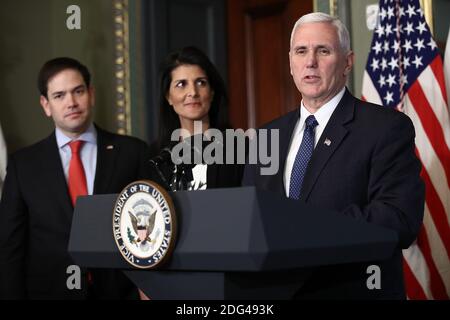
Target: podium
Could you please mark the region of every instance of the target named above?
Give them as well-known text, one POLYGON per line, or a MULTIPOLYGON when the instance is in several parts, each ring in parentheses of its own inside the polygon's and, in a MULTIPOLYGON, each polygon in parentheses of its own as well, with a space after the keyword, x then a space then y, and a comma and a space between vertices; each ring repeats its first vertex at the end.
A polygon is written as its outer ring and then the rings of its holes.
POLYGON ((391 257, 397 245, 397 234, 393 231, 345 216, 333 211, 325 210, 251 187, 216 189, 197 191, 186 191, 170 193, 174 203, 179 227, 175 248, 169 261, 156 270, 144 270, 133 268, 121 256, 114 241, 112 227, 113 208, 117 194, 87 196, 79 198, 74 213, 69 244, 69 252, 77 264, 85 267, 122 269, 128 277, 152 299, 289 299, 299 289, 314 267, 359 262, 383 260, 391 257))

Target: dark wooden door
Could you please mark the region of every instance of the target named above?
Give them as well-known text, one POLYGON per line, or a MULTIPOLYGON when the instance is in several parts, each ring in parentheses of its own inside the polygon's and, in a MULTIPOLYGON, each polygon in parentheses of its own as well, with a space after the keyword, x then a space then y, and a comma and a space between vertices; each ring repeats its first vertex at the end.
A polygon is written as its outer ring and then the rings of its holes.
POLYGON ((300 102, 301 97, 297 90, 290 74, 288 53, 289 49, 290 34, 293 26, 300 16, 313 11, 313 1, 287 0, 228 0, 228 85, 230 96, 230 114, 232 125, 237 128, 257 127, 295 108, 300 102))
POLYGON ((148 141, 152 141, 157 138, 159 114, 159 88, 160 66, 167 54, 174 50, 193 45, 203 50, 217 67, 226 80, 227 75, 226 27, 226 0, 147 0, 142 2, 144 37, 143 52, 145 71, 145 102, 147 106, 148 141))

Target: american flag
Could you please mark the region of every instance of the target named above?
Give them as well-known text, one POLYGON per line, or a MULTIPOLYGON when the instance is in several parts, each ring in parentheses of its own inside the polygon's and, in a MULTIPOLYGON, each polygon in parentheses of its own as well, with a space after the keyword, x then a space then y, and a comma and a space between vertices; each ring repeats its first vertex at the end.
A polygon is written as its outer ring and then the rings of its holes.
POLYGON ((414 124, 416 135, 416 152, 423 165, 422 176, 426 186, 426 197, 424 222, 417 239, 408 249, 403 251, 406 288, 408 299, 449 299, 450 293, 450 217, 450 126, 445 83, 441 56, 433 39, 418 0, 381 0, 379 6, 378 23, 374 33, 363 81, 362 99, 401 111, 410 117, 414 124))

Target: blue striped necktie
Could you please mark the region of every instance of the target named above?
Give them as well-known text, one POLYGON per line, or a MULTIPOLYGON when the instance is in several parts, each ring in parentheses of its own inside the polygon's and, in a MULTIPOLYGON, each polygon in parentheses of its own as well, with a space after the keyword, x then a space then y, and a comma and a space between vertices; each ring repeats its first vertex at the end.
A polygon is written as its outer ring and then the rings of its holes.
POLYGON ((302 141, 297 153, 296 156, 291 175, 289 191, 289 198, 295 199, 299 199, 303 181, 308 164, 312 155, 314 149, 315 133, 315 128, 318 124, 318 123, 313 115, 311 115, 306 118, 305 123, 305 127, 302 141))

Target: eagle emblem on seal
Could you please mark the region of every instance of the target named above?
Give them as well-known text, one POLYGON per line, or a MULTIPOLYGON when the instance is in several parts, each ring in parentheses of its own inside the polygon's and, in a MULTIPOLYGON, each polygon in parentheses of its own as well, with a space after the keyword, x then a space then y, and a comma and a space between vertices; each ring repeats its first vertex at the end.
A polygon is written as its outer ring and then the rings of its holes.
MULTIPOLYGON (((134 233, 138 238, 134 238, 130 233, 130 229, 128 232, 130 242, 134 244, 138 247, 144 252, 149 251, 152 247, 154 243, 154 239, 152 240, 150 236, 152 233, 155 225, 156 209, 153 209, 152 205, 144 199, 140 199, 134 204, 133 209, 134 212, 128 211, 133 229, 134 233)), ((158 235, 155 235, 154 238, 156 239, 158 235)))

